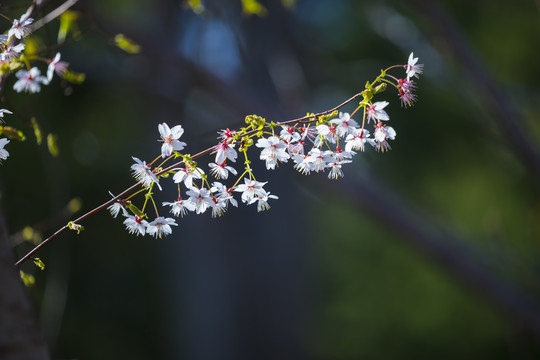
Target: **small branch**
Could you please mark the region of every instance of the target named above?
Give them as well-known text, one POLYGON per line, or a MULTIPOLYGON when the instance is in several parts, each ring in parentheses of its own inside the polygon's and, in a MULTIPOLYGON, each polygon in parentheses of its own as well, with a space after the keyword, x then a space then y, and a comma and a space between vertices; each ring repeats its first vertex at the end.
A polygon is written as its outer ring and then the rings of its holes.
POLYGON ((32 32, 33 32, 39 29, 65 12, 72 6, 79 1, 77 0, 67 0, 67 1, 51 12, 39 20, 34 23, 31 28, 32 32))

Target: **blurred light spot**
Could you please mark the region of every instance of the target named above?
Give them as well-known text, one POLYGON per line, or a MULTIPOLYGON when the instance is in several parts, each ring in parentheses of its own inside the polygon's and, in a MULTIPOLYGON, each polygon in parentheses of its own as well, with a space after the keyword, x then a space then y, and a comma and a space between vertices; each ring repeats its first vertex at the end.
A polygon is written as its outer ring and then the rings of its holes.
POLYGON ((203 66, 215 75, 224 80, 230 80, 234 78, 240 66, 240 59, 237 42, 231 29, 221 22, 218 21, 194 19, 185 29, 180 44, 180 51, 187 57, 197 64, 203 66))
POLYGON ((382 37, 387 39, 403 50, 406 56, 403 61, 404 65, 410 52, 414 52, 414 55, 420 58, 420 62, 425 64, 425 76, 442 76, 444 66, 443 59, 437 51, 421 33, 413 22, 393 9, 385 6, 373 6, 368 11, 368 18, 374 31, 382 37))
POLYGON ((73 142, 73 156, 80 164, 85 165, 90 165, 95 162, 98 157, 100 150, 99 142, 96 136, 92 133, 88 132, 84 132, 76 137, 73 142))
POLYGON ((297 29, 300 33, 301 41, 306 41, 313 44, 315 48, 321 50, 322 48, 339 49, 345 47, 348 43, 352 41, 351 33, 353 30, 353 22, 343 21, 351 12, 350 1, 345 1, 309 0, 311 1, 303 1, 298 3, 293 13, 301 24, 297 29))
POLYGON ((302 70, 299 63, 294 58, 283 53, 270 59, 269 64, 269 71, 272 79, 276 87, 279 91, 291 91, 300 87, 303 82, 302 70))

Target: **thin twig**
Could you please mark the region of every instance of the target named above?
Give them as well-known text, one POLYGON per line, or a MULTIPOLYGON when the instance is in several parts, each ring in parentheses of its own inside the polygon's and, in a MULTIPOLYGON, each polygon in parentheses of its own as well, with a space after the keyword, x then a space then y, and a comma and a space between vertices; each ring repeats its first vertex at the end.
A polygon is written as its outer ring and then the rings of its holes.
POLYGON ((31 27, 32 32, 33 32, 39 29, 65 12, 72 6, 79 1, 77 0, 67 0, 67 1, 51 12, 39 20, 34 23, 31 27))
MULTIPOLYGON (((88 217, 98 212, 107 207, 119 199, 123 197, 140 186, 142 185, 139 183, 133 185, 115 197, 81 216, 73 221, 73 222, 78 224, 84 220, 88 217)), ((19 266, 26 261, 39 250, 48 243, 68 229, 69 229, 67 225, 57 231, 34 248, 28 253, 15 263, 15 267, 19 266)))

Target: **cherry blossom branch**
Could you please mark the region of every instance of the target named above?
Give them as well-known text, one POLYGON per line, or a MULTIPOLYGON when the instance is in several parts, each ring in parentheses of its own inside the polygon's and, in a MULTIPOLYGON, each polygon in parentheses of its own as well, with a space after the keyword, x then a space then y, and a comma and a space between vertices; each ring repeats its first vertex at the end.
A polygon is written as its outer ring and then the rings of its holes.
MULTIPOLYGON (((124 198, 138 188, 143 185, 139 182, 124 190, 118 195, 114 197, 72 221, 58 230, 31 250, 14 264, 17 268, 27 261, 41 249, 67 230, 71 229, 76 230, 82 221, 106 208, 119 200, 124 198)), ((294 119, 276 123, 276 126, 295 124, 305 122, 308 120, 311 122, 316 121, 317 117, 333 113, 356 99, 362 95, 362 93, 358 93, 342 103, 328 110, 294 119)), ((186 162, 183 160, 169 166, 155 174, 157 177, 170 171, 186 162)), ((209 154, 215 150, 215 145, 192 156, 190 158, 195 159, 209 154)), ((241 137, 249 136, 260 130, 251 130, 242 135, 241 137)))
POLYGON ((160 216, 152 192, 154 185, 162 189, 158 179, 173 172, 174 183, 183 182, 187 189, 186 194, 189 198, 186 203, 182 200, 179 187, 178 201, 162 203, 171 207, 171 211, 175 216, 184 215, 189 210, 201 214, 211 207, 213 216, 219 216, 227 210, 228 204, 239 206, 231 191, 242 192, 241 201, 249 205, 257 202, 257 211, 270 209, 267 200, 279 198, 262 188, 267 183, 256 181, 246 152, 252 145, 262 149, 260 159, 265 160, 267 170, 274 170, 280 162, 286 162, 291 158, 295 164, 295 168, 304 174, 330 169, 328 177, 334 179, 343 176, 342 165, 350 162, 355 150, 364 151, 366 142, 382 153, 391 149, 388 141, 395 138, 395 130, 383 123, 390 119, 384 109, 389 102, 372 102, 373 97, 386 89, 389 84, 397 90, 403 106, 411 106, 417 98, 413 91, 417 86, 412 79, 423 72, 423 64, 417 64, 418 59, 411 52, 407 65, 394 65, 382 71, 373 82, 367 82, 364 90, 331 109, 286 121, 275 123, 256 115, 247 115, 245 121, 247 125, 238 131, 220 131, 220 143, 192 156, 180 153, 187 144, 178 140, 185 131, 180 124, 171 128, 165 123, 157 125, 162 143, 161 154, 148 164, 134 157, 135 164, 130 166, 137 183, 58 230, 15 263, 16 267, 28 260, 43 247, 68 229, 79 232, 84 229, 80 223, 90 216, 108 207, 114 218, 121 212, 125 219, 124 224, 130 233, 160 237, 171 233, 171 225, 177 226, 175 219, 160 216), (210 173, 217 179, 228 179, 228 171, 237 176, 236 169, 226 165, 226 159, 235 162, 238 154, 234 148, 237 144, 245 159, 245 170, 230 189, 217 180, 210 184, 205 173, 193 160, 208 154, 216 154, 215 163, 209 163, 210 173), (339 113, 339 118, 335 118, 339 109, 360 97, 362 99, 352 114, 363 108, 362 123, 360 128, 348 113, 339 113), (141 186, 147 190, 142 210, 129 200, 138 193, 125 197, 141 186), (386 80, 387 72, 394 68, 405 68, 406 78, 399 79, 389 75, 395 82, 386 80), (148 217, 145 210, 150 200, 157 217, 151 222, 145 221, 148 217), (374 138, 369 138, 369 131, 364 128, 366 120, 374 120, 374 138), (162 169, 166 162, 179 156, 182 160, 162 169), (307 155, 303 149, 307 141, 313 144, 307 155), (283 127, 278 137, 275 133, 275 126, 283 127), (200 187, 194 185, 193 180, 202 180, 200 187), (345 151, 340 146, 340 138, 345 145, 345 151), (157 166, 152 164, 164 158, 157 166), (238 184, 242 178, 244 183, 238 184), (254 138, 258 139, 255 145, 254 138))

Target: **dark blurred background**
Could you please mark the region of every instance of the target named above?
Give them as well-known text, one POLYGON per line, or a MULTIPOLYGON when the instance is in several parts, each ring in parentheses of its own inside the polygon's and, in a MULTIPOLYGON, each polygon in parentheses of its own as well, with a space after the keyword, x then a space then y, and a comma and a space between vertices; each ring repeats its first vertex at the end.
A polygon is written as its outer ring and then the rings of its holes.
MULTIPOLYGON (((129 236, 121 221, 104 212, 87 219, 82 234, 66 233, 38 254, 48 267, 42 273, 28 263, 22 268, 37 277, 29 292, 54 359, 531 359, 540 357, 540 279, 539 126, 540 96, 539 80, 540 4, 536 1, 407 1, 299 0, 290 8, 279 1, 260 1, 268 9, 265 17, 244 14, 240 0, 204 1, 206 12, 197 15, 181 1, 99 0, 77 3, 83 37, 59 50, 72 69, 87 74, 83 85, 68 85, 56 79, 38 95, 4 94, 21 117, 36 116, 44 131, 57 134, 61 155, 54 158, 30 136, 25 143, 9 143, 10 158, 1 165, 2 202, 11 234, 45 220, 44 238, 68 221, 54 219, 72 198, 79 197, 86 212, 134 183, 129 170, 134 156, 151 162, 159 153, 157 124, 183 125, 187 152, 193 154, 215 144, 218 129, 241 127, 246 114, 257 114, 277 122, 328 109, 359 92, 387 66, 405 63, 411 50, 426 67, 418 83, 418 103, 410 109, 401 108, 396 92, 389 89, 378 98, 389 102, 390 125, 398 132, 390 152, 382 154, 368 148, 344 168, 345 178, 334 182, 322 174, 305 177, 286 164, 271 172, 254 160, 257 178, 280 200, 272 201, 270 211, 257 213, 254 206, 234 208, 221 218, 191 214, 179 220, 173 234, 162 239, 129 236), (123 33, 142 46, 141 54, 130 55, 112 45, 115 34, 123 33)), ((171 181, 156 196, 159 201, 174 201, 177 192, 171 181)), ((37 33, 45 42, 56 37, 57 21, 37 33)), ((16 246, 18 258, 31 248, 30 243, 16 246)), ((15 117, 8 125, 24 127, 15 117)), ((60 4, 51 0, 49 10, 60 4)), ((342 109, 352 113, 356 105, 342 109)))

